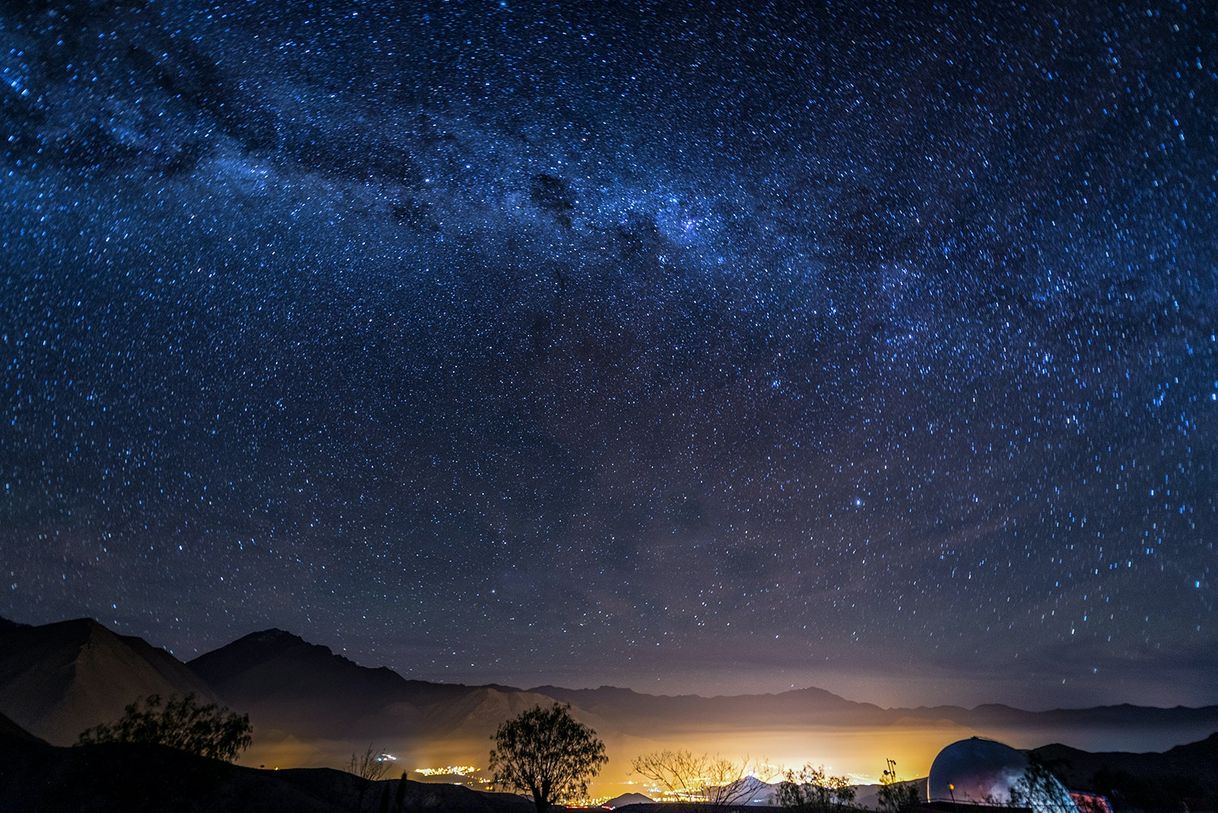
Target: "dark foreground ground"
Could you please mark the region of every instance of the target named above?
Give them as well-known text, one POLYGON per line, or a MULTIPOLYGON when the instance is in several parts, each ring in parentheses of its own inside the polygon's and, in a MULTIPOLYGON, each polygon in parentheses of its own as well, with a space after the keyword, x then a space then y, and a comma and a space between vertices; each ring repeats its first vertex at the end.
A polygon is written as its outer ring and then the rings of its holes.
POLYGON ((532 813, 534 805, 517 796, 476 792, 459 786, 406 782, 399 801, 399 780, 368 782, 348 773, 330 769, 259 770, 206 759, 163 747, 121 744, 96 745, 65 748, 50 746, 13 727, 0 724, 0 811, 42 813, 108 813, 238 811, 253 813, 349 813, 361 809, 370 813, 409 811, 442 811, 456 813, 532 813))
POLYGON ((1203 740, 1177 746, 1163 752, 1132 753, 1128 752, 1088 752, 1058 744, 1037 748, 1033 752, 1071 789, 1095 792, 1107 796, 1117 812, 1140 811, 1147 813, 1198 813, 1218 810, 1218 732, 1203 740))

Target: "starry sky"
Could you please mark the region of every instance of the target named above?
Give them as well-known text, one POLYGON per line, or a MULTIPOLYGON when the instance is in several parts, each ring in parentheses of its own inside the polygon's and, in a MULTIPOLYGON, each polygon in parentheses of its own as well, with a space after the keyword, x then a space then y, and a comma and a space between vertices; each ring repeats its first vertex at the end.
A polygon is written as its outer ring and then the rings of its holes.
POLYGON ((1002 701, 1034 708, 1099 702, 1218 703, 1218 242, 1218 13, 1199 2, 620 3, 422 2, 109 2, 5 3, 0 45, 0 615, 32 623, 86 614, 187 657, 273 625, 415 677, 470 682, 617 684, 648 691, 749 692, 815 685, 885 704, 1002 701))

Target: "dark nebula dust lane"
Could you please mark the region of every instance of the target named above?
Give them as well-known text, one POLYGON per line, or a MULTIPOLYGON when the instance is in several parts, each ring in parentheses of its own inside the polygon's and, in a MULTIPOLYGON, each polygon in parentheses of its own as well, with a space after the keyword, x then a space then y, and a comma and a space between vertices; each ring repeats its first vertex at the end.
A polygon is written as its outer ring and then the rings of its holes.
POLYGON ((1218 18, 1205 3, 839 3, 799 10, 793 4, 255 3, 5 3, 0 28, 0 615, 31 623, 87 614, 188 657, 255 629, 277 626, 416 677, 471 682, 614 684, 669 691, 738 692, 817 684, 876 702, 1214 703, 1218 665, 1218 240, 1218 18))

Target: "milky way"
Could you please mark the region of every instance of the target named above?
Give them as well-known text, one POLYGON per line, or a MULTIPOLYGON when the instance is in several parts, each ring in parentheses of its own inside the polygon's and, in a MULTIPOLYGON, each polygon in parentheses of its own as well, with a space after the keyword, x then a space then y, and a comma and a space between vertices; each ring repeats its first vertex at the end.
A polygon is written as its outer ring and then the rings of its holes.
POLYGON ((0 250, 0 614, 30 622, 87 614, 188 657, 251 630, 277 625, 413 676, 446 680, 629 685, 645 690, 750 691, 818 684, 879 702, 995 699, 1032 706, 1096 701, 1217 702, 1218 469, 1218 18, 1202 4, 837 4, 798 12, 793 4, 253 3, 8 3, 0 21, 0 250))

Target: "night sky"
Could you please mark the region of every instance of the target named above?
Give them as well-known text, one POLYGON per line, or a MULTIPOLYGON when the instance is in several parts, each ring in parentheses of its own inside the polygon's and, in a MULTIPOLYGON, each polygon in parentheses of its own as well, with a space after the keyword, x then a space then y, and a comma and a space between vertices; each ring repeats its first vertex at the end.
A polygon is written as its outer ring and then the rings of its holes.
POLYGON ((1218 11, 1199 2, 809 4, 421 2, 5 3, 0 32, 0 615, 31 623, 87 615, 188 656, 273 625, 418 678, 519 684, 624 685, 647 691, 747 692, 816 685, 883 703, 1003 701, 1038 708, 1056 704, 1218 702, 1218 11))

